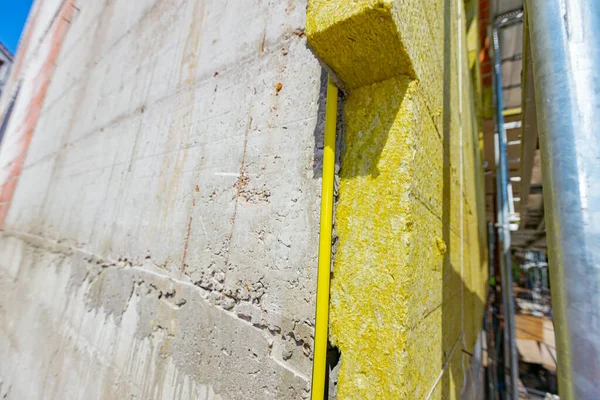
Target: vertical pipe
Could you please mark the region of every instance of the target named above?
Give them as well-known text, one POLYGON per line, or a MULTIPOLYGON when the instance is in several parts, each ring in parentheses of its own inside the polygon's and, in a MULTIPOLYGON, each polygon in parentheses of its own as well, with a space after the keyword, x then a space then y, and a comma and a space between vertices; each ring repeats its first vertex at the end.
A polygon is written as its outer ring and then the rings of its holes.
POLYGON ((336 122, 337 116, 338 89, 329 77, 327 90, 323 164, 322 177, 322 189, 320 223, 318 270, 315 327, 314 352, 312 378, 311 400, 318 400, 323 399, 325 394, 326 363, 328 340, 329 296, 330 286, 332 226, 333 199, 335 163, 336 122))
POLYGON ((489 393, 487 398, 490 400, 499 400, 498 395, 498 385, 496 348, 497 339, 494 334, 494 317, 495 319, 494 307, 496 291, 495 273, 496 257, 496 250, 495 245, 496 241, 494 223, 488 222, 488 251, 489 273, 488 295, 486 321, 486 331, 488 342, 487 350, 488 360, 488 373, 489 393))
POLYGON ((499 256, 502 282, 504 317, 504 344, 505 360, 506 378, 507 399, 516 400, 518 383, 518 360, 516 352, 514 322, 514 306, 512 290, 512 263, 510 251, 510 229, 508 197, 508 167, 506 147, 506 132, 504 124, 501 69, 501 57, 498 30, 495 25, 492 31, 494 52, 493 57, 493 77, 495 90, 496 112, 496 165, 498 216, 499 256))
POLYGON ((540 143, 544 189, 543 193, 549 255, 550 276, 557 341, 557 351, 559 366, 559 392, 562 399, 596 399, 600 390, 600 67, 600 3, 596 0, 528 0, 527 4, 540 143))

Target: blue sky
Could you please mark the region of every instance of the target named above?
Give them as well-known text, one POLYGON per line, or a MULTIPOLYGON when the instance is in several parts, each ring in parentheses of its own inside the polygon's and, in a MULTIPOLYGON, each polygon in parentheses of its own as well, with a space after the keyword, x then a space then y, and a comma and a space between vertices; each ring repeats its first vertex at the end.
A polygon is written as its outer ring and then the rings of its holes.
POLYGON ((0 0, 0 41, 14 54, 15 54, 21 33, 27 18, 33 0, 0 0))

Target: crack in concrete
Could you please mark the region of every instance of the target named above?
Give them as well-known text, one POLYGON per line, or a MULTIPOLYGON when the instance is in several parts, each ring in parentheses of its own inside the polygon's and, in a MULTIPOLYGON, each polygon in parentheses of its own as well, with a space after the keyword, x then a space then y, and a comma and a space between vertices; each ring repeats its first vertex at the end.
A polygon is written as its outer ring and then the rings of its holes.
MULTIPOLYGON (((51 253, 57 254, 72 255, 77 252, 82 255, 85 262, 96 266, 100 269, 87 271, 85 278, 91 284, 109 270, 114 269, 124 270, 129 269, 141 274, 154 277, 165 282, 169 282, 189 288, 196 292, 213 306, 219 308, 228 314, 262 332, 269 337, 279 338, 285 343, 290 343, 296 348, 300 348, 305 356, 312 360, 312 347, 309 340, 312 335, 313 326, 304 321, 293 321, 293 326, 289 331, 283 332, 280 326, 265 323, 262 319, 258 321, 246 311, 238 307, 242 305, 252 306, 262 308, 261 298, 267 293, 267 285, 263 282, 264 276, 253 283, 243 285, 245 290, 238 288, 235 292, 228 288, 203 287, 199 282, 188 282, 154 271, 149 270, 142 264, 135 264, 127 258, 119 258, 115 260, 107 259, 60 241, 50 239, 28 233, 13 231, 3 231, 3 235, 15 237, 35 248, 45 249, 51 253), (226 303, 211 302, 215 295, 222 299, 229 299, 226 303)), ((184 307, 188 301, 184 298, 177 298, 175 289, 163 290, 153 283, 147 283, 150 289, 158 292, 156 296, 174 310, 184 307)), ((145 282, 143 278, 133 276, 133 283, 125 304, 124 311, 133 297, 136 287, 145 282)), ((291 367, 287 366, 288 370, 301 377, 305 377, 291 367)), ((270 355, 278 364, 284 362, 270 355)), ((146 255, 144 261, 151 261, 150 255, 146 255)), ((160 268, 158 264, 152 263, 155 267, 160 268)), ((256 309, 260 314, 264 310, 256 309)), ((217 278, 225 280, 223 276, 217 278)))

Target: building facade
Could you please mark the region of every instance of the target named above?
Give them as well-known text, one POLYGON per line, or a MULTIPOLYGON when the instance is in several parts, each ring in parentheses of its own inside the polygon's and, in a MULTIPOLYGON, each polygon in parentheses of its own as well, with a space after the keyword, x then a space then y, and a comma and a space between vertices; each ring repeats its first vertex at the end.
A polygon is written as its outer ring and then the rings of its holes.
MULTIPOLYGON (((341 399, 458 398, 464 388, 481 325, 486 276, 486 253, 480 223, 478 128, 466 40, 467 21, 462 0, 396 1, 250 0, 232 4, 218 0, 70 1, 36 0, 31 12, 8 90, 20 89, 0 150, 0 321, 1 393, 20 398, 103 398, 304 399, 310 397, 326 91, 329 72, 345 94, 340 104, 339 150, 330 336, 340 352, 339 376, 330 385, 341 399)), ((0 116, 10 107, 6 95, 0 99, 0 116)))

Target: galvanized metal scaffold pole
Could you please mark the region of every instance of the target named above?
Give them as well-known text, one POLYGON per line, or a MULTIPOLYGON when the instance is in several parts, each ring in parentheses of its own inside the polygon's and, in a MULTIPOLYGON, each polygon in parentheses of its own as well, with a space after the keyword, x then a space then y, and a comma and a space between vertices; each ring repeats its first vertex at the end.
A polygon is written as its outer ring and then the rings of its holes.
POLYGON ((512 284, 512 260, 510 250, 511 241, 510 230, 508 188, 509 182, 507 153, 506 148, 507 138, 504 124, 502 88, 500 43, 498 30, 504 24, 513 23, 517 16, 512 14, 503 18, 502 24, 495 22, 492 27, 493 53, 493 74, 496 109, 496 172, 498 213, 497 220, 499 247, 499 258, 501 273, 504 316, 504 356, 506 399, 518 400, 518 359, 515 340, 514 313, 514 306, 512 284))
POLYGON ((552 296, 557 342, 559 393, 562 399, 597 399, 600 392, 600 2, 596 0, 527 0, 526 5, 532 54, 532 63, 543 176, 544 200, 552 296))

